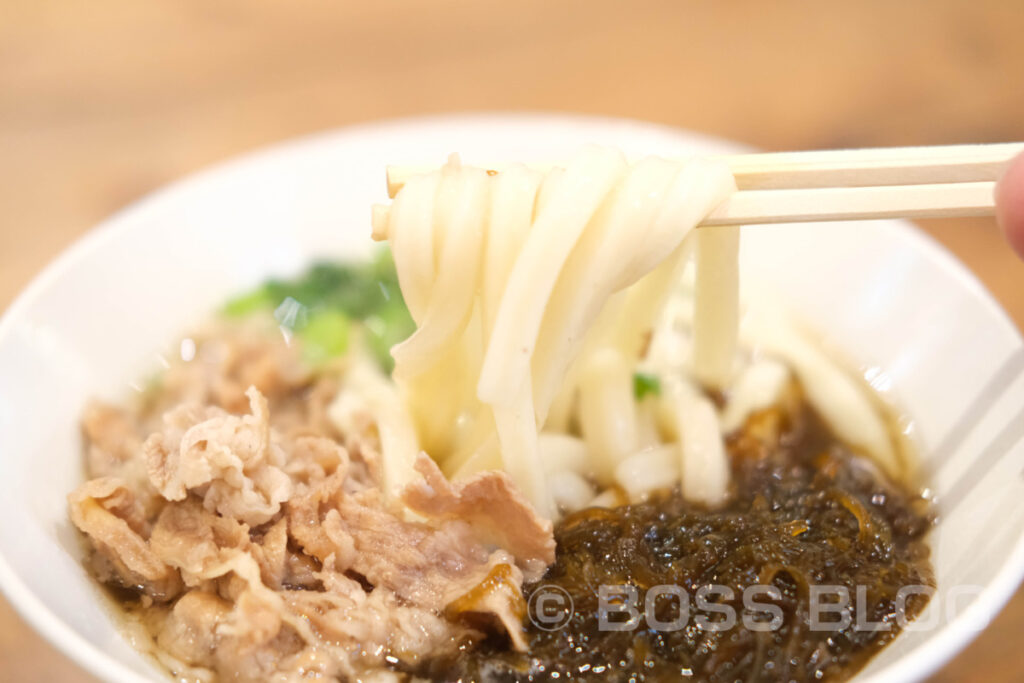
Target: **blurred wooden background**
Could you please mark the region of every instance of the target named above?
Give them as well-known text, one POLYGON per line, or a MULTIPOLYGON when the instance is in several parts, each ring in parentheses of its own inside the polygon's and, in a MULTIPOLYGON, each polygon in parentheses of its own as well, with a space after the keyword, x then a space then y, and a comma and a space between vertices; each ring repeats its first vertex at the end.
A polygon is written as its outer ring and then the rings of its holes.
MULTIPOLYGON (((476 110, 560 110, 639 118, 701 130, 771 150, 1023 140, 1024 131, 1024 4, 1013 0, 861 0, 857 2, 644 0, 579 0, 502 3, 394 0, 387 2, 232 0, 110 0, 80 4, 46 0, 0 0, 0 308, 4 307, 47 261, 104 216, 167 182, 223 158, 289 137, 360 121, 425 113, 476 110)), ((1019 325, 1024 327, 1024 266, 1010 254, 990 219, 925 222, 924 228, 951 249, 988 285, 1019 325)), ((934 681, 1020 681, 1018 641, 1024 626, 1024 593, 1020 593, 1002 615, 934 681)), ((88 678, 26 627, 0 598, 0 680, 81 682, 88 678)))

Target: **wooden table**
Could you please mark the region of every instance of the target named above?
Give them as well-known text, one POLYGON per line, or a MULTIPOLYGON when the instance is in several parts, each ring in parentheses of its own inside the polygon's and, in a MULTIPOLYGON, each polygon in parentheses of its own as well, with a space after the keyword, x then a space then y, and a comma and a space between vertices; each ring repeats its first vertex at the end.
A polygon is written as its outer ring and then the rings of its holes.
MULTIPOLYGON (((61 3, 50 0, 7 0, 0 13, 0 309, 53 256, 102 217, 155 188, 207 164, 276 140, 359 121, 434 112, 477 110, 561 110, 640 118, 701 130, 773 150, 1022 140, 1024 130, 1024 5, 1010 0, 861 0, 849 3, 739 0, 733 2, 572 0, 557 3, 528 0, 513 3, 417 2, 275 2, 271 0, 108 0, 102 3, 61 3)), ((1018 323, 1024 327, 1024 266, 1008 252, 991 220, 955 220, 922 225, 977 273, 1018 323)), ((1002 615, 934 681, 1020 681, 1018 641, 1024 621, 1024 593, 1019 593, 1002 615)), ((0 680, 81 682, 89 679, 20 622, 7 604, 0 602, 0 680)))

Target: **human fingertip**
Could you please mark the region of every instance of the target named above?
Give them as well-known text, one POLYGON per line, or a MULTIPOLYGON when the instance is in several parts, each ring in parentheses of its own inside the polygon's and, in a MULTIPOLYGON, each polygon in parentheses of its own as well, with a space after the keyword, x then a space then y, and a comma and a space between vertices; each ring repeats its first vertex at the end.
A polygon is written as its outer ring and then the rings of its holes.
POLYGON ((995 189, 996 218, 999 225, 1002 230, 1007 241, 1020 257, 1024 260, 1024 152, 1013 159, 1003 175, 997 183, 995 189))

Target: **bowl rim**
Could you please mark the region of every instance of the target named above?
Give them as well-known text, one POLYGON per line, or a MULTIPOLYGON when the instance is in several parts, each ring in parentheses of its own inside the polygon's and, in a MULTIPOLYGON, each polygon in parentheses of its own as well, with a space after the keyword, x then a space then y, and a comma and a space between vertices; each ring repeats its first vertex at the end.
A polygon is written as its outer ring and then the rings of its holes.
MULTIPOLYGON (((121 208, 77 237, 29 281, 0 316, 0 343, 8 335, 19 317, 70 267, 129 229, 147 214, 194 188, 248 165, 303 152, 306 148, 363 137, 385 136, 414 128, 459 125, 492 126, 570 126, 583 124, 595 127, 616 128, 706 142, 720 147, 745 148, 734 141, 670 125, 629 118, 540 111, 487 111, 483 112, 456 112, 388 118, 337 127, 266 144, 194 171, 164 185, 121 208)), ((1019 537, 1007 561, 966 610, 939 629, 939 633, 883 669, 863 679, 862 683, 881 683, 894 680, 917 681, 937 671, 980 634, 1024 580, 1024 536, 1019 537)), ((81 636, 36 596, 0 553, 0 592, 23 620, 54 647, 86 671, 103 680, 143 682, 148 680, 81 636)), ((892 221, 903 240, 954 279, 984 307, 995 323, 1001 325, 1020 344, 1024 345, 1021 332, 978 278, 943 245, 907 221, 892 221)))

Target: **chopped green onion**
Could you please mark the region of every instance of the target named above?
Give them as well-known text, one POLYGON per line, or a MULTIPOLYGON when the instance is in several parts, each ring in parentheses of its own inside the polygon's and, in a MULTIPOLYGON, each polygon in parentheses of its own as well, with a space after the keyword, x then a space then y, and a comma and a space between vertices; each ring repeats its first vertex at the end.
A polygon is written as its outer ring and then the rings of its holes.
POLYGON ((641 372, 635 372, 633 376, 633 387, 634 395, 637 400, 643 400, 647 395, 659 396, 661 392, 661 387, 659 378, 655 375, 641 372))
POLYGON ((269 292, 264 285, 251 292, 236 297, 228 301, 223 308, 223 313, 230 317, 241 317, 262 310, 272 309, 280 301, 274 301, 269 292))
POLYGON ((335 357, 342 355, 348 349, 351 324, 350 319, 338 310, 322 310, 310 315, 306 326, 298 331, 304 343, 304 350, 307 360, 314 364, 318 364, 335 357))
POLYGON ((396 271, 389 251, 385 249, 378 252, 371 261, 351 264, 329 263, 316 263, 301 276, 292 280, 270 279, 254 290, 229 300, 223 309, 223 314, 230 317, 239 317, 259 313, 276 314, 286 319, 278 321, 294 330, 305 345, 307 358, 316 364, 347 351, 353 325, 360 327, 363 340, 383 369, 390 371, 393 364, 389 348, 411 335, 415 326, 402 299, 396 271))

